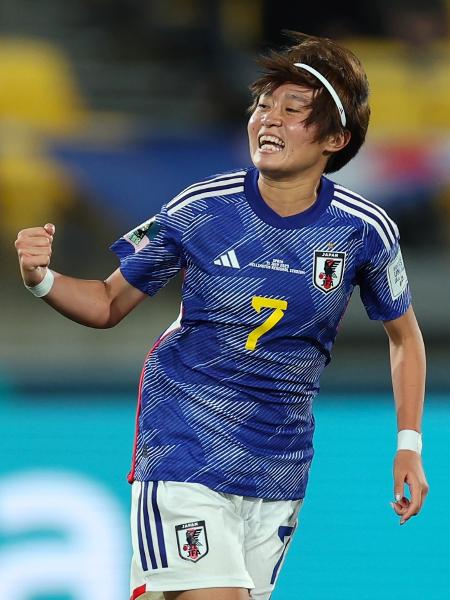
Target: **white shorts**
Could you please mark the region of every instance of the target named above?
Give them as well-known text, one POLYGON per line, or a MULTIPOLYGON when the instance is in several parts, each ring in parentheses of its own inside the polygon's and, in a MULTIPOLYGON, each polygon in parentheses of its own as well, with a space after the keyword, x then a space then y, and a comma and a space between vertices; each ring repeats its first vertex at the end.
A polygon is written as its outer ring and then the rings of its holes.
POLYGON ((251 598, 255 600, 268 600, 273 590, 288 547, 296 526, 302 500, 273 501, 216 492, 200 484, 171 482, 136 482, 132 486, 131 526, 133 551, 131 570, 131 598, 134 600, 146 592, 157 591, 174 591, 215 587, 241 587, 251 590, 251 598))

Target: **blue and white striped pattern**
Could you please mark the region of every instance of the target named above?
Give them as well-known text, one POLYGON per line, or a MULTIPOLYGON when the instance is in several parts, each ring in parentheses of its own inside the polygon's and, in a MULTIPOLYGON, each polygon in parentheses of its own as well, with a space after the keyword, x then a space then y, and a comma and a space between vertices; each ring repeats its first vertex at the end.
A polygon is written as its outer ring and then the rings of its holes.
POLYGON ((213 198, 219 196, 225 196, 242 192, 243 188, 244 179, 246 172, 241 170, 225 175, 220 175, 197 184, 192 185, 187 188, 170 201, 167 205, 168 214, 171 216, 186 206, 196 201, 208 198, 213 198))
POLYGON ((137 515, 137 531, 139 551, 143 571, 148 571, 152 569, 168 568, 167 554, 161 517, 157 498, 158 482, 152 482, 146 481, 141 484, 139 495, 137 515))
MULTIPOLYGON (((121 271, 132 284, 150 295, 181 268, 185 269, 182 316, 147 358, 143 374, 134 479, 145 482, 161 480, 198 482, 220 492, 274 499, 296 499, 304 497, 313 450, 312 441, 314 426, 311 403, 318 392, 321 373, 328 362, 339 324, 355 285, 360 285, 362 298, 370 318, 390 320, 402 315, 410 304, 408 290, 393 300, 388 287, 387 268, 398 252, 398 229, 382 209, 344 188, 327 183, 329 194, 313 222, 288 228, 265 221, 248 200, 250 170, 223 174, 187 188, 164 207, 157 217, 158 233, 140 251, 122 245, 114 247, 121 256, 121 271), (315 253, 329 251, 345 255, 345 270, 338 286, 326 295, 316 286, 315 253), (283 301, 287 306, 277 324, 260 335, 253 351, 246 349, 247 338, 274 312, 269 308, 254 310, 252 300, 255 296, 283 301)), ((143 510, 140 527, 144 559, 153 568, 151 545, 159 565, 156 549, 157 529, 148 528, 143 510)))
POLYGON ((388 250, 395 244, 399 234, 397 226, 388 216, 384 210, 373 203, 367 200, 360 195, 350 191, 342 186, 335 184, 335 189, 333 205, 343 211, 360 218, 374 227, 388 250))

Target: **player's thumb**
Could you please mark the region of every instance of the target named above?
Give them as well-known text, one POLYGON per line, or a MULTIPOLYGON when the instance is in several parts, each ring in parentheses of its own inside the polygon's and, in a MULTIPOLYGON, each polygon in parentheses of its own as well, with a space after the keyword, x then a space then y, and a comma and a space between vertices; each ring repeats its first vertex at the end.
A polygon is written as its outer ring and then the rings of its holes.
POLYGON ((51 223, 46 223, 44 226, 44 228, 48 234, 53 236, 55 232, 55 225, 51 223))

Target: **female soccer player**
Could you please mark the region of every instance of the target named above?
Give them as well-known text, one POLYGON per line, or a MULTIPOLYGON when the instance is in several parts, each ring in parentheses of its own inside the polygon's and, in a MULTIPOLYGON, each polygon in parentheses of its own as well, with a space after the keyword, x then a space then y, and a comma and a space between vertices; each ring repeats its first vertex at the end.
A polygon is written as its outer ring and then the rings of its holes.
POLYGON ((339 169, 355 156, 364 141, 369 120, 368 83, 360 62, 351 52, 330 40, 293 33, 292 46, 261 59, 263 73, 252 86, 253 100, 248 128, 252 167, 212 176, 187 188, 161 208, 161 212, 119 239, 111 248, 120 256, 120 268, 104 281, 78 280, 49 270, 54 224, 22 230, 16 242, 25 287, 67 317, 90 327, 113 327, 146 297, 154 295, 176 272, 184 271, 181 317, 162 334, 146 358, 140 384, 135 447, 129 480, 132 484, 132 539, 131 598, 144 600, 149 592, 164 592, 166 600, 269 600, 294 530, 305 493, 313 449, 314 421, 311 404, 318 392, 320 375, 329 361, 338 326, 356 285, 370 319, 381 320, 388 335, 398 424, 398 449, 394 463, 394 508, 402 524, 419 512, 428 489, 420 458, 425 369, 424 346, 413 311, 396 225, 380 207, 322 175, 339 169), (404 483, 410 487, 411 499, 404 497, 404 483))

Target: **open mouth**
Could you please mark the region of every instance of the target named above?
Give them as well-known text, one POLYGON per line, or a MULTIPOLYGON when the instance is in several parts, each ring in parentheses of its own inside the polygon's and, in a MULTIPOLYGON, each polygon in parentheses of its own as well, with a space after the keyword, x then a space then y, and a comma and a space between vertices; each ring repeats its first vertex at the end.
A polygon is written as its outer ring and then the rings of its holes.
POLYGON ((275 152, 279 152, 283 149, 285 145, 283 141, 276 136, 264 134, 259 136, 258 141, 259 145, 259 149, 264 152, 274 153, 275 152))

